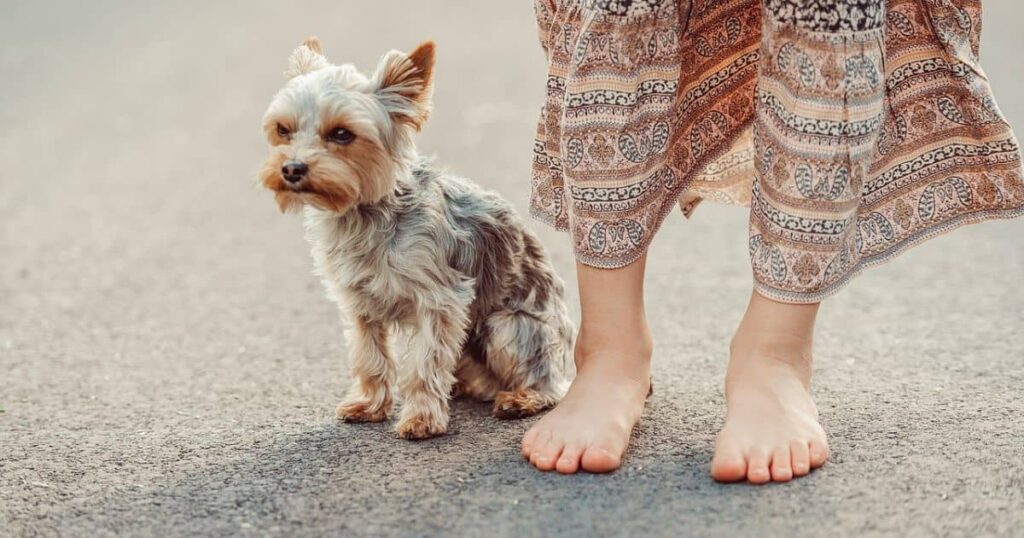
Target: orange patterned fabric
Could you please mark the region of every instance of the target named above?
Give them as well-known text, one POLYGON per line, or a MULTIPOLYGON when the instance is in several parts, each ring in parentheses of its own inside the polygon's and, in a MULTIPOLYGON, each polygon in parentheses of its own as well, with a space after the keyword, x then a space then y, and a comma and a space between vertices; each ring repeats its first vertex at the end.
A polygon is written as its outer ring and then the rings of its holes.
POLYGON ((749 245, 756 287, 761 294, 784 302, 815 303, 838 290, 864 267, 886 260, 919 242, 963 224, 1024 214, 1024 185, 1019 148, 1012 131, 998 109, 978 59, 981 5, 975 0, 535 0, 541 40, 549 61, 547 92, 535 145, 531 214, 571 234, 578 261, 604 269, 625 266, 643 254, 666 215, 679 204, 687 216, 701 199, 751 206, 749 245))

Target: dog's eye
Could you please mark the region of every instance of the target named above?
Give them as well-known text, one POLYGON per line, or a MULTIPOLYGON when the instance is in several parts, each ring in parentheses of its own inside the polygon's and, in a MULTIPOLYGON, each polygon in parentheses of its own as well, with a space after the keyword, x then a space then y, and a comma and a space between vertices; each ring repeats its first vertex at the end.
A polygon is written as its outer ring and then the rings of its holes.
POLYGON ((342 128, 338 128, 330 132, 328 136, 329 141, 341 145, 346 145, 352 142, 355 138, 354 134, 346 129, 342 128))
POLYGON ((283 125, 278 123, 276 128, 278 136, 283 137, 281 138, 286 138, 290 136, 291 132, 288 128, 283 125))

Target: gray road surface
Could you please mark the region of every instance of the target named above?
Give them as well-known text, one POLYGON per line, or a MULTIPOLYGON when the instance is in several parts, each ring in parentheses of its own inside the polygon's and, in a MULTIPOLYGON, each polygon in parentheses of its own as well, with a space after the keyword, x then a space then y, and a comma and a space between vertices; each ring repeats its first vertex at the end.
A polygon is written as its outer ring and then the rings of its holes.
MULTIPOLYGON (((532 133, 545 75, 528 2, 499 0, 335 1, 309 2, 9 2, 0 18, 0 474, 0 536, 132 536, 263 535, 728 536, 1011 535, 1024 533, 1024 312, 1024 222, 982 224, 932 242, 860 278, 823 310, 814 389, 835 451, 831 464, 811 477, 781 486, 718 486, 707 476, 713 438, 723 418, 722 379, 730 336, 750 290, 743 209, 703 206, 691 222, 672 216, 655 244, 649 282, 658 390, 640 426, 623 469, 613 475, 564 477, 532 471, 518 456, 519 437, 532 422, 497 423, 483 404, 456 404, 453 436, 416 444, 396 440, 386 426, 336 425, 332 412, 346 385, 337 315, 314 279, 297 217, 279 217, 268 194, 253 185, 264 151, 258 122, 292 47, 308 34, 320 35, 332 55, 368 68, 388 48, 409 48, 428 36, 439 42, 437 109, 421 143, 452 169, 502 193, 525 211, 532 133)), ((989 0, 983 56, 1005 112, 1024 129, 1024 34, 1017 24, 1024 10, 1009 0, 989 0)), ((535 224, 568 282, 573 283, 567 238, 535 224)))

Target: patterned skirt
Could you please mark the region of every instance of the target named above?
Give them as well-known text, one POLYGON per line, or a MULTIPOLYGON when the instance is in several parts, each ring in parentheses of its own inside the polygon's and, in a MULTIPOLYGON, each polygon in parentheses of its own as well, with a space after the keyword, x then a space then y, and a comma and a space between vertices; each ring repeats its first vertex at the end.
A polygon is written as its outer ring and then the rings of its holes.
POLYGON ((678 205, 687 216, 702 199, 750 206, 749 245, 756 289, 768 298, 791 303, 815 303, 835 292, 863 268, 889 259, 913 245, 964 224, 1024 214, 1024 182, 1018 143, 995 101, 979 60, 980 0, 535 0, 542 45, 549 61, 547 92, 535 146, 530 212, 537 218, 570 233, 579 262, 608 269, 628 265, 643 254, 666 215, 678 205))

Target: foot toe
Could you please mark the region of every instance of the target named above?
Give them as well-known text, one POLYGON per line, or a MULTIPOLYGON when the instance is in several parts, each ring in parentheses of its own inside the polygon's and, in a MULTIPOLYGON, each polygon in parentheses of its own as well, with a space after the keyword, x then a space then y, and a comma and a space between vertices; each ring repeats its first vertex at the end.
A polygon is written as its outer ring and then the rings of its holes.
POLYGON ((810 460, 808 443, 804 441, 795 441, 790 444, 791 464, 791 468, 794 476, 799 477, 807 475, 810 470, 810 460))
POLYGON ((549 471, 554 470, 559 457, 563 451, 564 445, 560 439, 552 438, 538 450, 534 451, 531 457, 531 463, 538 469, 544 471, 549 471))
POLYGON ((727 483, 741 481, 745 479, 747 474, 747 461, 739 451, 725 448, 720 446, 716 449, 711 466, 711 473, 713 478, 717 481, 727 483))
POLYGON ((770 469, 770 473, 773 481, 778 482, 789 482, 793 477, 793 473, 791 465, 791 454, 788 446, 782 446, 775 449, 772 456, 772 461, 770 469))
POLYGON ((573 474, 579 471, 581 459, 584 451, 584 447, 577 444, 570 444, 563 449, 561 455, 558 460, 555 467, 558 472, 564 474, 573 474))
POLYGON ((769 482, 771 478, 769 467, 770 460, 767 450, 756 450, 749 453, 747 468, 747 480, 754 484, 763 484, 769 482))
POLYGON ((812 440, 809 444, 809 453, 810 465, 812 469, 820 467, 826 462, 829 456, 829 449, 827 443, 823 440, 812 440))
POLYGON ((617 469, 621 466, 621 454, 610 448, 599 445, 593 445, 586 448, 583 453, 581 460, 581 466, 585 471, 593 473, 605 473, 613 471, 617 469))
POLYGON ((525 459, 529 460, 531 457, 533 449, 542 445, 546 441, 542 436, 542 431, 538 426, 540 425, 536 425, 527 431, 522 440, 521 449, 523 455, 525 459))

